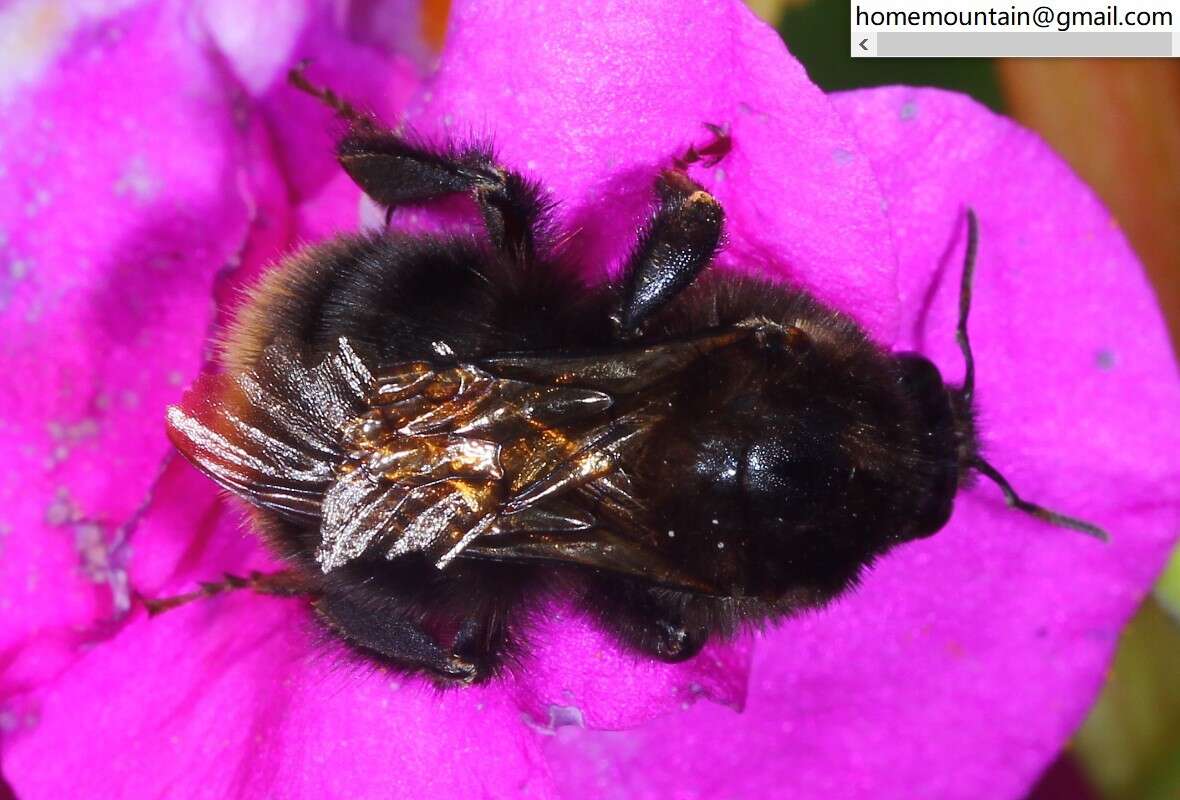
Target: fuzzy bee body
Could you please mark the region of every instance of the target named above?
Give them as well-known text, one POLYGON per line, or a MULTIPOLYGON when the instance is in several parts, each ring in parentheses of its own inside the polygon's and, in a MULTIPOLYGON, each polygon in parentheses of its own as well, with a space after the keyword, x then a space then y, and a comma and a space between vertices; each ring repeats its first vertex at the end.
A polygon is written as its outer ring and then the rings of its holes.
MULTIPOLYGON (((459 192, 473 196, 484 218, 486 236, 379 234, 343 238, 305 251, 264 278, 225 339, 225 372, 204 377, 169 415, 169 431, 178 449, 212 478, 256 507, 258 526, 291 568, 324 623, 361 651, 397 668, 423 672, 442 682, 473 682, 492 676, 516 643, 521 606, 558 583, 625 644, 668 661, 692 657, 711 636, 829 602, 850 587, 868 564, 895 544, 932 534, 946 524, 957 489, 980 464, 969 388, 947 388, 932 363, 915 354, 892 355, 870 341, 853 321, 789 287, 706 270, 721 242, 723 210, 677 163, 656 179, 658 206, 617 283, 583 287, 553 232, 540 191, 478 148, 461 151, 417 146, 337 103, 351 125, 337 152, 342 165, 372 199, 390 208, 459 192)), ((724 155, 725 142, 689 154, 724 155)))

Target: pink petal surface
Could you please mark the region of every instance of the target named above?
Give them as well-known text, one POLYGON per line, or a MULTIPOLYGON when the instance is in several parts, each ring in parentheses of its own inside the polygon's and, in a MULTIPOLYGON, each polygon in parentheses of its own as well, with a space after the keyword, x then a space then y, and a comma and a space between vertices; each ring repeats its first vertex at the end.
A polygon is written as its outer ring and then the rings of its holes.
POLYGON ((196 373, 213 309, 210 290, 216 274, 239 260, 253 219, 255 187, 270 177, 251 170, 250 138, 235 126, 233 101, 211 62, 185 40, 178 15, 160 6, 100 18, 64 11, 49 25, 30 32, 29 46, 62 51, 33 85, 12 87, 0 135, 5 190, 0 196, 0 358, 6 367, 0 377, 0 526, 6 533, 0 567, 0 666, 5 672, 0 697, 62 666, 80 641, 97 633, 85 627, 129 604, 124 555, 114 546, 145 501, 169 446, 159 422, 161 411, 196 373))
MULTIPOLYGON (((418 84, 418 66, 408 58, 355 42, 341 28, 342 4, 324 0, 306 0, 281 4, 243 3, 239 0, 208 0, 200 6, 202 18, 239 80, 248 91, 274 139, 278 165, 286 181, 290 200, 296 208, 294 240, 303 244, 355 229, 361 192, 340 169, 333 154, 339 129, 332 110, 320 101, 293 88, 287 81, 288 70, 302 62, 316 82, 347 93, 349 101, 386 119, 395 120, 418 84)), ((390 10, 407 9, 415 4, 402 1, 385 4, 390 10)))
MULTIPOLYGON (((150 620, 139 612, 113 639, 84 657, 63 679, 38 695, 42 715, 35 735, 16 739, 5 766, 21 798, 60 796, 127 798, 245 798, 422 797, 427 786, 439 797, 483 796, 490 784, 498 796, 549 795, 548 780, 535 736, 508 695, 495 687, 442 694, 422 682, 404 680, 356 662, 314 629, 303 602, 239 594, 191 605, 150 620), (469 768, 469 764, 494 764, 494 778, 469 768)), ((229 563, 240 572, 268 565, 235 503, 207 488, 208 480, 177 460, 161 480, 156 507, 137 532, 138 540, 175 556, 173 576, 144 576, 144 592, 185 584, 178 576, 215 575, 229 563), (187 534, 178 553, 177 532, 187 534)))
POLYGON ((500 692, 486 690, 441 696, 421 684, 401 684, 380 673, 359 679, 351 670, 331 671, 332 657, 311 653, 304 614, 292 603, 238 595, 214 606, 184 608, 166 620, 136 621, 122 633, 112 654, 101 661, 82 663, 65 683, 44 695, 47 704, 72 707, 89 704, 96 712, 85 721, 91 732, 79 738, 76 718, 52 717, 44 720, 41 738, 75 743, 67 750, 18 750, 13 762, 14 782, 22 797, 41 797, 41 786, 69 787, 74 796, 109 797, 253 798, 418 797, 427 785, 444 797, 480 796, 488 781, 469 764, 494 764, 497 776, 518 775, 511 789, 535 793, 547 783, 533 735, 521 725, 518 708, 500 692), (29 757, 36 758, 39 774, 31 789, 23 774, 29 757), (222 624, 226 615, 249 617, 243 627, 222 624), (143 664, 173 664, 173 669, 144 671, 143 664), (89 702, 94 696, 105 697, 100 707, 89 702))
POLYGON ((709 704, 632 731, 605 735, 573 730, 551 742, 548 753, 567 797, 690 798, 731 797, 1021 797, 1079 723, 1103 678, 1118 632, 1160 569, 1180 520, 1180 434, 1168 412, 1180 403, 1175 367, 1158 310, 1139 265, 1101 204, 1036 137, 957 94, 888 87, 836 96, 835 104, 859 136, 885 193, 900 258, 905 346, 920 345, 952 376, 962 374, 953 336, 965 206, 974 207, 982 223, 972 320, 979 400, 989 455, 1026 495, 1097 521, 1110 529, 1114 540, 1106 546, 1005 510, 994 486, 982 484, 961 494, 951 525, 928 541, 908 545, 883 560, 856 591, 826 611, 789 622, 757 643, 747 709, 742 716, 709 704))

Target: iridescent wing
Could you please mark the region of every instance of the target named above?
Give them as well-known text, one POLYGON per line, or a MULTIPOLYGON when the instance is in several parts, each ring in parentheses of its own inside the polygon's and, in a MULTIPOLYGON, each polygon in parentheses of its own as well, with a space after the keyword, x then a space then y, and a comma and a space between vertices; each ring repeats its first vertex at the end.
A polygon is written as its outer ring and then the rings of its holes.
POLYGON ((728 344, 745 334, 730 332, 588 356, 526 354, 485 360, 477 364, 401 363, 383 371, 373 371, 345 339, 318 365, 307 368, 290 342, 275 342, 251 372, 203 377, 180 405, 169 410, 169 434, 179 450, 218 483, 251 503, 283 515, 320 524, 318 562, 325 573, 373 551, 392 559, 408 553, 424 553, 442 569, 455 557, 568 563, 629 574, 698 591, 710 590, 702 581, 665 562, 623 466, 642 445, 664 405, 658 386, 671 374, 687 367, 703 351, 728 344))
POLYGON ((602 393, 570 387, 538 386, 515 380, 498 380, 474 365, 435 366, 426 362, 407 362, 375 375, 347 341, 343 340, 318 366, 306 367, 290 342, 275 342, 252 371, 202 377, 180 406, 168 410, 169 433, 177 448, 215 481, 253 504, 288 517, 318 522, 322 539, 316 557, 325 573, 377 548, 390 558, 412 552, 424 552, 443 566, 515 500, 520 508, 605 469, 626 424, 589 425, 581 440, 560 436, 558 430, 605 410, 612 400, 602 393), (570 464, 559 464, 563 455, 574 456, 570 464), (518 487, 529 493, 516 498, 518 487))
POLYGON ((363 412, 372 377, 364 363, 344 339, 336 350, 314 368, 305 367, 289 345, 279 343, 266 350, 254 371, 231 376, 225 374, 201 376, 179 405, 168 408, 168 435, 179 451, 215 481, 254 505, 296 518, 311 519, 320 517, 322 498, 336 480, 335 466, 340 456, 338 430, 348 420, 363 412))
POLYGON ((601 424, 601 415, 613 402, 604 393, 567 386, 546 386, 496 378, 478 366, 467 364, 439 367, 422 362, 402 365, 375 378, 365 413, 345 423, 341 430, 343 457, 340 477, 324 497, 320 562, 326 572, 360 555, 377 541, 390 559, 411 552, 427 553, 441 568, 474 540, 494 529, 498 517, 527 507, 612 469, 635 426, 624 420, 601 424))
POLYGON ((719 593, 709 580, 686 571, 685 567, 666 558, 659 544, 656 529, 646 521, 646 511, 633 496, 629 481, 618 472, 579 488, 573 501, 552 501, 512 515, 499 517, 494 526, 464 550, 463 557, 512 562, 540 562, 575 565, 637 577, 650 582, 706 594, 719 593), (594 516, 582 511, 586 507, 596 508, 594 516))
MULTIPOLYGON (((625 468, 606 469, 591 480, 574 484, 561 482, 561 472, 577 459, 565 458, 554 472, 561 496, 500 515, 494 524, 464 550, 464 557, 504 561, 566 563, 642 578, 647 581, 706 594, 720 591, 708 578, 689 573, 684 566, 666 558, 660 544, 660 534, 634 489, 625 468)), ((637 450, 667 399, 660 386, 671 376, 687 369, 705 353, 736 344, 757 334, 754 328, 734 327, 647 346, 635 346, 608 353, 554 355, 529 353, 485 359, 480 365, 500 376, 547 385, 575 385, 595 388, 640 411, 620 419, 619 440, 637 450)), ((520 488, 521 499, 531 500, 539 495, 531 488, 520 488)))

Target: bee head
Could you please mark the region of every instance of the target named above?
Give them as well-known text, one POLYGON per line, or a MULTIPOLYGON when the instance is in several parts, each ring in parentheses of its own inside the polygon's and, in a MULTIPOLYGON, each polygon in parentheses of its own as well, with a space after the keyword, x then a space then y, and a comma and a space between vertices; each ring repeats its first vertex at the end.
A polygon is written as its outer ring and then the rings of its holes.
POLYGON ((918 440, 928 483, 911 515, 909 528, 901 533, 901 539, 920 538, 938 532, 949 520, 955 493, 976 473, 999 485, 1008 505, 1052 524, 1073 529, 1101 539, 1108 538, 1103 530, 1087 522, 1060 514, 1020 498, 1000 472, 982 457, 976 431, 973 404, 975 385, 975 364, 968 334, 968 319, 971 305, 973 277, 978 245, 978 224, 974 211, 968 210, 966 255, 960 281, 959 310, 956 339, 965 361, 964 377, 961 386, 947 386, 936 366, 928 359, 916 353, 900 353, 893 357, 900 387, 910 408, 918 415, 917 430, 923 433, 918 440))
POLYGON ((934 534, 949 521, 957 490, 966 480, 979 453, 970 398, 961 391, 946 385, 937 367, 927 357, 914 353, 901 353, 894 357, 897 373, 897 383, 913 419, 914 447, 917 454, 915 476, 921 487, 905 528, 899 532, 902 539, 922 538, 934 534))

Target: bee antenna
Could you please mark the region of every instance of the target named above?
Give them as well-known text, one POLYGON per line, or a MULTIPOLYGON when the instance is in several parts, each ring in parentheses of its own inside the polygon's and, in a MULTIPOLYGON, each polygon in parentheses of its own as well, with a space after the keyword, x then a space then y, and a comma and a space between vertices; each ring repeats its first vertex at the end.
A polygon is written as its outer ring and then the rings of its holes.
MULTIPOLYGON (((968 321, 971 302, 972 283, 978 248, 978 222, 974 209, 968 208, 966 212, 967 240, 960 287, 959 308, 959 318, 956 331, 956 339, 965 360, 965 372, 962 386, 958 394, 968 405, 973 395, 975 379, 975 365, 968 334, 968 321)), ((1003 493, 1007 505, 1056 526, 1072 529, 1106 542, 1110 537, 1106 531, 1088 522, 1061 514, 1022 499, 999 471, 976 453, 969 462, 970 466, 996 484, 1003 493)))
POLYGON ((964 401, 969 403, 973 394, 975 378, 975 368, 973 356, 968 337, 968 319, 971 302, 972 283, 978 245, 978 222, 974 211, 968 207, 966 212, 967 228, 967 242, 960 287, 959 308, 959 317, 956 333, 956 340, 963 354, 966 366, 963 383, 960 393, 964 401))
POLYGON ((1000 474, 998 470, 978 455, 971 460, 970 465, 978 472, 997 484, 1004 496, 1008 506, 1029 514, 1053 525, 1071 529, 1093 537, 1105 542, 1110 538, 1106 531, 1090 523, 1052 511, 1036 504, 1026 501, 1019 497, 1008 481, 1000 474))
POLYGON ((288 71, 288 80, 291 85, 319 100, 333 110, 339 117, 360 129, 371 129, 372 121, 368 116, 360 111, 348 101, 329 88, 312 83, 305 74, 310 61, 305 58, 288 71))

